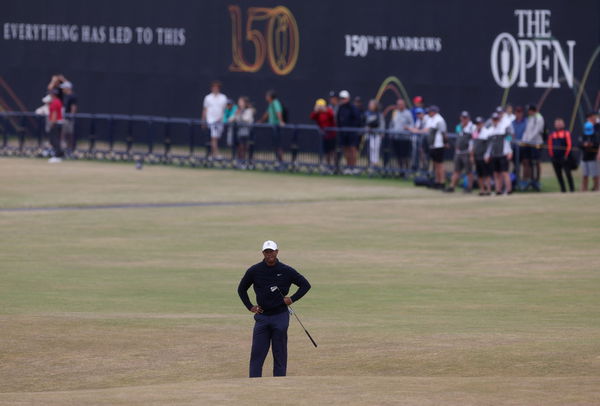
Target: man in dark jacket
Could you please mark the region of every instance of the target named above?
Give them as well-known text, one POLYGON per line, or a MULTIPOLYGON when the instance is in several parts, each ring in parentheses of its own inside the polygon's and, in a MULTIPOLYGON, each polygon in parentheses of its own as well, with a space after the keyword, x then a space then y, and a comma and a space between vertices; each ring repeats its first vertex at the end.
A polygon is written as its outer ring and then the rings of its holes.
MULTIPOLYGON (((337 123, 338 127, 347 128, 358 128, 360 125, 361 116, 355 106, 350 101, 350 93, 346 90, 342 90, 339 95, 340 99, 340 103, 337 114, 337 123)), ((347 167, 344 173, 349 174, 357 172, 356 166, 358 153, 359 137, 358 131, 347 131, 339 131, 340 141, 343 149, 347 167)))
POLYGON ((255 324, 254 328, 249 373, 250 377, 261 377, 263 364, 271 346, 274 360, 273 376, 285 376, 287 367, 287 334, 290 314, 287 307, 304 296, 311 287, 310 283, 299 273, 291 267, 282 263, 277 259, 278 247, 275 241, 264 241, 262 253, 264 260, 248 269, 239 284, 238 293, 246 308, 254 314, 255 324), (255 306, 249 299, 247 291, 251 285, 254 289, 257 303, 255 306), (296 284, 299 288, 292 296, 288 296, 291 284, 296 284))

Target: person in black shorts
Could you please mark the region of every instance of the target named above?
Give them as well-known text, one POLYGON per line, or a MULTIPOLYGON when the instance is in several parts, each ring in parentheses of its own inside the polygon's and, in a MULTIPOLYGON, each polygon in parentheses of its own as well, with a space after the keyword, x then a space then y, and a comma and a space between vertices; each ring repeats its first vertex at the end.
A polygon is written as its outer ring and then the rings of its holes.
POLYGON ((472 134, 471 160, 475 163, 475 167, 478 179, 480 192, 479 193, 480 196, 489 196, 491 193, 491 175, 492 173, 490 164, 485 161, 485 154, 487 150, 488 142, 488 132, 484 125, 484 119, 481 117, 476 117, 475 122, 475 129, 472 134))
MULTIPOLYGON (((337 114, 337 125, 341 128, 358 128, 360 125, 360 116, 358 111, 354 105, 350 102, 350 93, 346 90, 342 90, 339 95, 340 97, 340 103, 337 114)), ((357 172, 356 166, 357 160, 359 140, 358 131, 346 130, 346 131, 339 131, 340 141, 343 148, 347 167, 344 173, 349 174, 357 172)))
POLYGON ((486 153, 486 161, 491 162, 494 175, 496 195, 506 195, 512 193, 512 186, 508 170, 509 166, 509 162, 512 157, 512 150, 507 139, 507 135, 504 128, 500 124, 500 117, 497 112, 492 114, 492 123, 489 129, 488 141, 489 141, 486 153))

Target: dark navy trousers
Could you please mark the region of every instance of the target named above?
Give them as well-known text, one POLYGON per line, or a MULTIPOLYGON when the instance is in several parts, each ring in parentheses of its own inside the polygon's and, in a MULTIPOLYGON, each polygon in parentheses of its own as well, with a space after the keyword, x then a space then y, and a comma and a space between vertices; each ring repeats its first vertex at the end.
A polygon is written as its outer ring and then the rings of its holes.
POLYGON ((271 347, 274 361, 273 370, 273 376, 286 376, 287 362, 287 332, 289 324, 289 313, 287 310, 281 313, 273 315, 254 314, 255 324, 253 334, 252 347, 250 361, 249 374, 250 378, 262 376, 262 368, 270 347, 271 347))

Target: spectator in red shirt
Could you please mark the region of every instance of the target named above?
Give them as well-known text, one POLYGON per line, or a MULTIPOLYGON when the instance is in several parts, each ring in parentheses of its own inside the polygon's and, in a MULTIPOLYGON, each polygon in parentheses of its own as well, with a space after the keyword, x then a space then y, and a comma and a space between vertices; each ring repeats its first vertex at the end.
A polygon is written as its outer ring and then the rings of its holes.
POLYGON ((310 119, 315 121, 322 131, 323 149, 327 164, 331 166, 334 162, 335 158, 336 142, 336 132, 332 130, 323 130, 327 128, 335 127, 335 120, 333 108, 327 106, 325 99, 318 99, 315 104, 314 109, 310 116, 310 119))
POLYGON ((63 105, 59 97, 59 93, 56 88, 49 93, 52 99, 49 105, 49 113, 47 127, 48 135, 53 149, 52 156, 48 162, 52 163, 60 162, 63 155, 61 144, 61 137, 63 118, 63 105))
POLYGON ((554 123, 556 131, 551 134, 548 139, 548 153, 552 160, 552 164, 562 191, 564 194, 566 190, 562 174, 564 170, 569 186, 570 192, 574 192, 574 185, 568 158, 571 152, 572 144, 570 132, 565 129, 565 124, 563 118, 557 118, 554 123))

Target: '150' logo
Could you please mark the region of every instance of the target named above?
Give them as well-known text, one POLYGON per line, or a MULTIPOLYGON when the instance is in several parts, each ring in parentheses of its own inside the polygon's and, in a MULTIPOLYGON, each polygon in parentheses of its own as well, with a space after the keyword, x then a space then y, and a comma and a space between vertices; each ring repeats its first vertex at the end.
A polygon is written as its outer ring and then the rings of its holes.
POLYGON ((232 25, 232 63, 229 68, 231 71, 248 72, 256 72, 261 69, 267 57, 272 71, 279 75, 288 75, 294 68, 298 59, 299 45, 299 33, 296 21, 289 9, 283 6, 278 6, 273 8, 253 7, 248 8, 244 33, 242 29, 242 14, 239 6, 230 4, 229 9, 232 25), (245 58, 242 35, 244 40, 251 42, 254 49, 254 59, 249 61, 245 58), (252 27, 258 22, 263 22, 262 30, 252 27))

